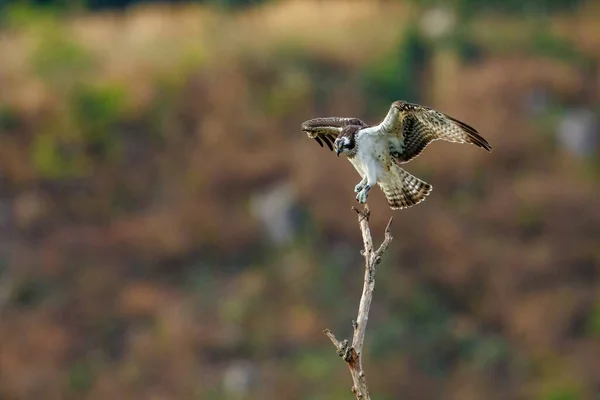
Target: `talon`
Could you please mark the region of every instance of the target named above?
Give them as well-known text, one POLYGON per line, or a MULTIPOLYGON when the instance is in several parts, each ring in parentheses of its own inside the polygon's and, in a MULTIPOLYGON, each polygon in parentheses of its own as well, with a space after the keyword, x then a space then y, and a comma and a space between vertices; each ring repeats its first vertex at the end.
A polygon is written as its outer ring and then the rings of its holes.
POLYGON ((357 193, 361 191, 362 191, 363 187, 363 185, 359 183, 359 184, 356 185, 354 189, 355 193, 357 193))
POLYGON ((369 190, 371 189, 370 185, 366 184, 362 189, 357 195, 356 198, 359 202, 363 204, 366 203, 368 195, 369 190))
POLYGON ((357 199, 360 203, 364 204, 366 200, 366 193, 364 189, 362 191, 357 194, 357 199))

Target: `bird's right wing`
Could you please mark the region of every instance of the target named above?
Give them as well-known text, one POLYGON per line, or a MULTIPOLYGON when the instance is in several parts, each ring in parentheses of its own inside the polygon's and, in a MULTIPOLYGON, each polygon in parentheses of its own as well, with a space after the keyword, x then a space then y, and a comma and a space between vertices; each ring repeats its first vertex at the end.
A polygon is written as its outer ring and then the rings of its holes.
POLYGON ((317 118, 306 121, 301 125, 302 131, 307 133, 308 137, 316 140, 322 148, 323 146, 324 141, 333 152, 333 143, 344 127, 351 125, 357 125, 362 127, 366 127, 369 125, 357 118, 333 117, 326 117, 324 118, 317 118))
POLYGON ((386 117, 378 127, 379 134, 386 134, 390 136, 390 147, 394 157, 400 162, 407 162, 419 155, 430 142, 437 140, 443 140, 456 143, 470 143, 491 152, 491 145, 472 127, 443 113, 428 107, 409 103, 402 101, 397 101, 392 104, 386 117))

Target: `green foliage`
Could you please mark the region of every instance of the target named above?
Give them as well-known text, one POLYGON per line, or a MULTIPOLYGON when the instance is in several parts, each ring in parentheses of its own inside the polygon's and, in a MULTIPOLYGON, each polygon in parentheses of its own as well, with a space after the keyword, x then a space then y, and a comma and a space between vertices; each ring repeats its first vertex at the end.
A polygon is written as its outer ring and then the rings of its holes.
POLYGON ((71 106, 76 125, 82 134, 86 149, 91 156, 104 158, 116 155, 120 148, 120 140, 116 131, 117 124, 123 117, 125 111, 126 101, 125 92, 122 87, 113 85, 82 85, 74 91, 71 101, 71 106))
POLYGON ((471 41, 473 46, 477 45, 483 49, 496 53, 511 54, 518 52, 525 53, 531 56, 537 56, 561 61, 583 67, 588 67, 594 59, 574 43, 571 39, 554 33, 551 19, 538 15, 523 22, 517 29, 494 31, 487 30, 480 26, 478 31, 465 27, 459 28, 465 33, 465 41, 471 41))
POLYGON ((480 370, 485 370, 491 366, 495 365, 500 361, 506 359, 510 354, 510 349, 506 341, 499 337, 475 336, 467 340, 461 342, 465 358, 469 359, 474 366, 480 370))
POLYGON ((53 120, 47 130, 36 135, 32 145, 32 158, 37 170, 43 177, 54 178, 85 175, 89 170, 92 160, 101 160, 113 159, 120 154, 120 148, 121 141, 116 132, 117 126, 124 116, 126 103, 125 92, 120 86, 108 85, 95 85, 81 84, 70 90, 69 104, 66 105, 67 114, 63 114, 63 119, 53 120))
POLYGON ((254 90, 261 98, 260 107, 274 117, 280 117, 292 111, 307 97, 308 93, 312 92, 314 96, 314 101, 319 105, 326 103, 335 87, 347 82, 348 76, 344 72, 344 67, 339 63, 326 60, 309 53, 302 45, 292 40, 285 40, 277 45, 267 62, 252 60, 247 61, 247 68, 257 71, 258 79, 252 83, 256 85, 254 90))
POLYGON ((585 398, 580 387, 575 384, 555 384, 543 390, 541 394, 538 396, 538 400, 579 400, 585 398))
POLYGON ((77 88, 72 98, 72 105, 79 123, 88 124, 87 128, 91 131, 104 130, 117 121, 123 116, 125 104, 125 92, 122 87, 113 85, 87 85, 77 88))
POLYGON ((403 352, 414 356, 419 362, 421 368, 431 374, 435 374, 443 370, 443 355, 441 350, 450 338, 449 328, 450 316, 449 311, 441 300, 430 289, 423 287, 415 287, 404 301, 394 306, 394 314, 386 324, 374 329, 372 351, 375 357, 382 357, 389 352, 389 348, 401 348, 403 352))
POLYGON ((86 362, 75 362, 71 367, 68 376, 68 387, 69 391, 73 392, 78 393, 84 392, 90 389, 94 381, 94 371, 93 367, 90 363, 86 362))
POLYGON ((331 356, 334 352, 331 353, 322 351, 322 348, 317 351, 305 351, 300 354, 299 358, 295 363, 300 374, 307 377, 312 380, 317 381, 327 381, 329 377, 338 365, 339 360, 331 356))
POLYGON ((25 2, 8 2, 3 6, 0 2, 0 27, 5 27, 9 29, 44 29, 50 25, 54 25, 58 24, 58 14, 55 9, 48 7, 35 7, 25 2))
MULTIPOLYGON (((117 154, 119 142, 111 132, 123 114, 125 103, 125 92, 122 88, 108 85, 91 85, 86 83, 95 71, 96 63, 91 54, 70 36, 54 12, 44 10, 40 10, 27 6, 19 5, 10 8, 5 20, 11 28, 33 31, 39 40, 29 57, 29 65, 32 72, 41 79, 57 97, 54 106, 57 117, 49 119, 45 129, 36 135, 31 146, 32 151, 31 155, 34 165, 42 177, 58 178, 68 176, 78 176, 86 173, 89 168, 89 155, 102 158, 117 154)), ((0 113, 0 126, 11 122, 10 114, 0 113)))
POLYGON ((14 129, 18 126, 19 120, 17 112, 7 105, 0 104, 0 132, 5 131, 9 131, 14 129))
POLYGON ((344 283, 340 278, 344 272, 343 264, 334 260, 319 260, 320 264, 324 266, 324 268, 319 268, 317 272, 318 275, 316 280, 315 287, 320 305, 321 304, 331 307, 339 306, 340 300, 341 299, 345 298, 344 287, 344 283))
POLYGON ((468 19, 465 18, 463 21, 459 21, 455 29, 454 29, 435 42, 435 47, 442 47, 451 49, 458 55, 461 60, 468 61, 477 57, 482 50, 481 46, 475 41, 472 34, 469 30, 468 19))
POLYGON ((221 302, 219 310, 220 317, 225 321, 238 324, 242 323, 247 317, 249 313, 249 304, 243 299, 234 298, 230 298, 221 302))
POLYGON ((41 282, 37 280, 26 278, 27 279, 20 280, 15 283, 10 295, 11 303, 17 306, 28 307, 33 307, 38 305, 48 293, 48 287, 41 282))
POLYGON ((187 270, 183 279, 183 284, 186 290, 193 294, 198 301, 198 306, 205 306, 202 301, 205 297, 217 296, 214 289, 216 285, 216 281, 212 267, 205 262, 200 264, 195 265, 187 270))
POLYGON ((410 26, 403 34, 402 39, 396 48, 391 54, 387 54, 368 65, 362 72, 362 78, 365 89, 371 96, 373 100, 370 104, 374 111, 400 98, 417 103, 420 95, 417 73, 421 70, 427 59, 429 48, 421 36, 416 26, 410 26))
POLYGON ((265 90, 265 109, 272 117, 281 117, 293 111, 304 99, 308 88, 310 84, 308 77, 303 71, 291 69, 284 73, 279 73, 275 83, 265 90))
POLYGON ((468 15, 483 11, 494 11, 519 15, 527 15, 545 13, 552 13, 564 10, 570 10, 578 6, 582 0, 531 0, 527 1, 515 0, 423 0, 412 0, 417 4, 421 6, 450 5, 456 9, 461 15, 468 15))
POLYGON ((42 178, 55 178, 81 176, 87 169, 87 164, 81 155, 78 145, 74 142, 65 138, 53 131, 47 131, 36 135, 32 144, 32 160, 36 169, 42 178))
POLYGON ((10 29, 29 32, 32 37, 36 38, 35 47, 29 56, 28 62, 30 70, 52 88, 60 91, 70 89, 72 85, 76 84, 83 78, 94 73, 95 61, 90 52, 83 48, 77 41, 72 38, 65 28, 64 21, 60 18, 60 14, 50 8, 37 8, 24 3, 19 3, 6 9, 3 14, 2 23, 10 29))
POLYGON ((587 333, 595 337, 600 338, 600 300, 597 301, 588 317, 587 326, 587 333))
POLYGON ((537 205, 533 204, 527 204, 519 203, 517 211, 517 217, 520 230, 529 236, 533 236, 538 235, 542 232, 544 220, 545 220, 543 212, 537 205))
POLYGON ((232 8, 245 7, 256 5, 263 3, 266 0, 207 0, 206 3, 222 7, 232 8))
POLYGON ((539 26, 541 27, 536 28, 531 38, 530 46, 533 53, 543 56, 571 62, 578 62, 585 61, 586 58, 582 52, 578 50, 570 40, 554 35, 545 25, 539 26))
POLYGON ((68 35, 59 25, 49 24, 46 28, 41 36, 37 47, 31 56, 30 62, 34 72, 44 80, 53 89, 61 91, 70 89, 84 78, 92 73, 95 65, 93 57, 82 47, 68 36, 68 35))
POLYGON ((510 356, 510 349, 505 340, 499 337, 483 334, 476 331, 459 335, 455 334, 453 312, 447 305, 447 301, 435 291, 425 286, 413 287, 406 299, 392 306, 394 312, 386 320, 385 324, 373 327, 373 331, 369 350, 375 358, 384 358, 391 353, 389 349, 399 349, 403 353, 411 356, 417 362, 420 369, 431 376, 444 376, 452 366, 455 359, 461 359, 471 364, 477 370, 489 370, 510 356))

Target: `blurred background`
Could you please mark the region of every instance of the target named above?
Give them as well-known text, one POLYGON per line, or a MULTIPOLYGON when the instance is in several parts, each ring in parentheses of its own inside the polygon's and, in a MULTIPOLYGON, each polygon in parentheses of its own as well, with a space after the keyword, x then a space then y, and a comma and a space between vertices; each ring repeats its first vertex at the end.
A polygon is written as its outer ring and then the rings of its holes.
POLYGON ((600 399, 600 95, 600 3, 594 0, 316 1, 173 1, 77 0, 4 1, 0 5, 0 400, 58 399, 352 399, 350 374, 322 330, 329 327, 340 337, 350 337, 362 286, 363 270, 353 188, 360 179, 351 164, 319 146, 298 129, 303 121, 318 116, 353 116, 375 124, 385 116, 392 101, 402 99, 432 106, 476 127, 495 149, 489 154, 476 147, 437 142, 405 168, 435 187, 427 201, 409 210, 391 212, 378 188, 370 195, 374 239, 379 244, 387 218, 394 214, 393 242, 380 267, 367 333, 364 364, 372 393, 376 399, 513 399, 558 400, 600 399))

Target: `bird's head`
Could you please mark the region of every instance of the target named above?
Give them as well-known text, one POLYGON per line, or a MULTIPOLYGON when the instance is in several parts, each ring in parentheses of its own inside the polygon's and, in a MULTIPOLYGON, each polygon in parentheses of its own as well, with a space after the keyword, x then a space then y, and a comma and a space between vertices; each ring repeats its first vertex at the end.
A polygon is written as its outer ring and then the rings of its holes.
POLYGON ((352 154, 356 151, 356 135, 362 127, 355 125, 350 125, 345 127, 344 127, 337 137, 334 142, 334 149, 338 157, 342 153, 348 156, 352 154))

